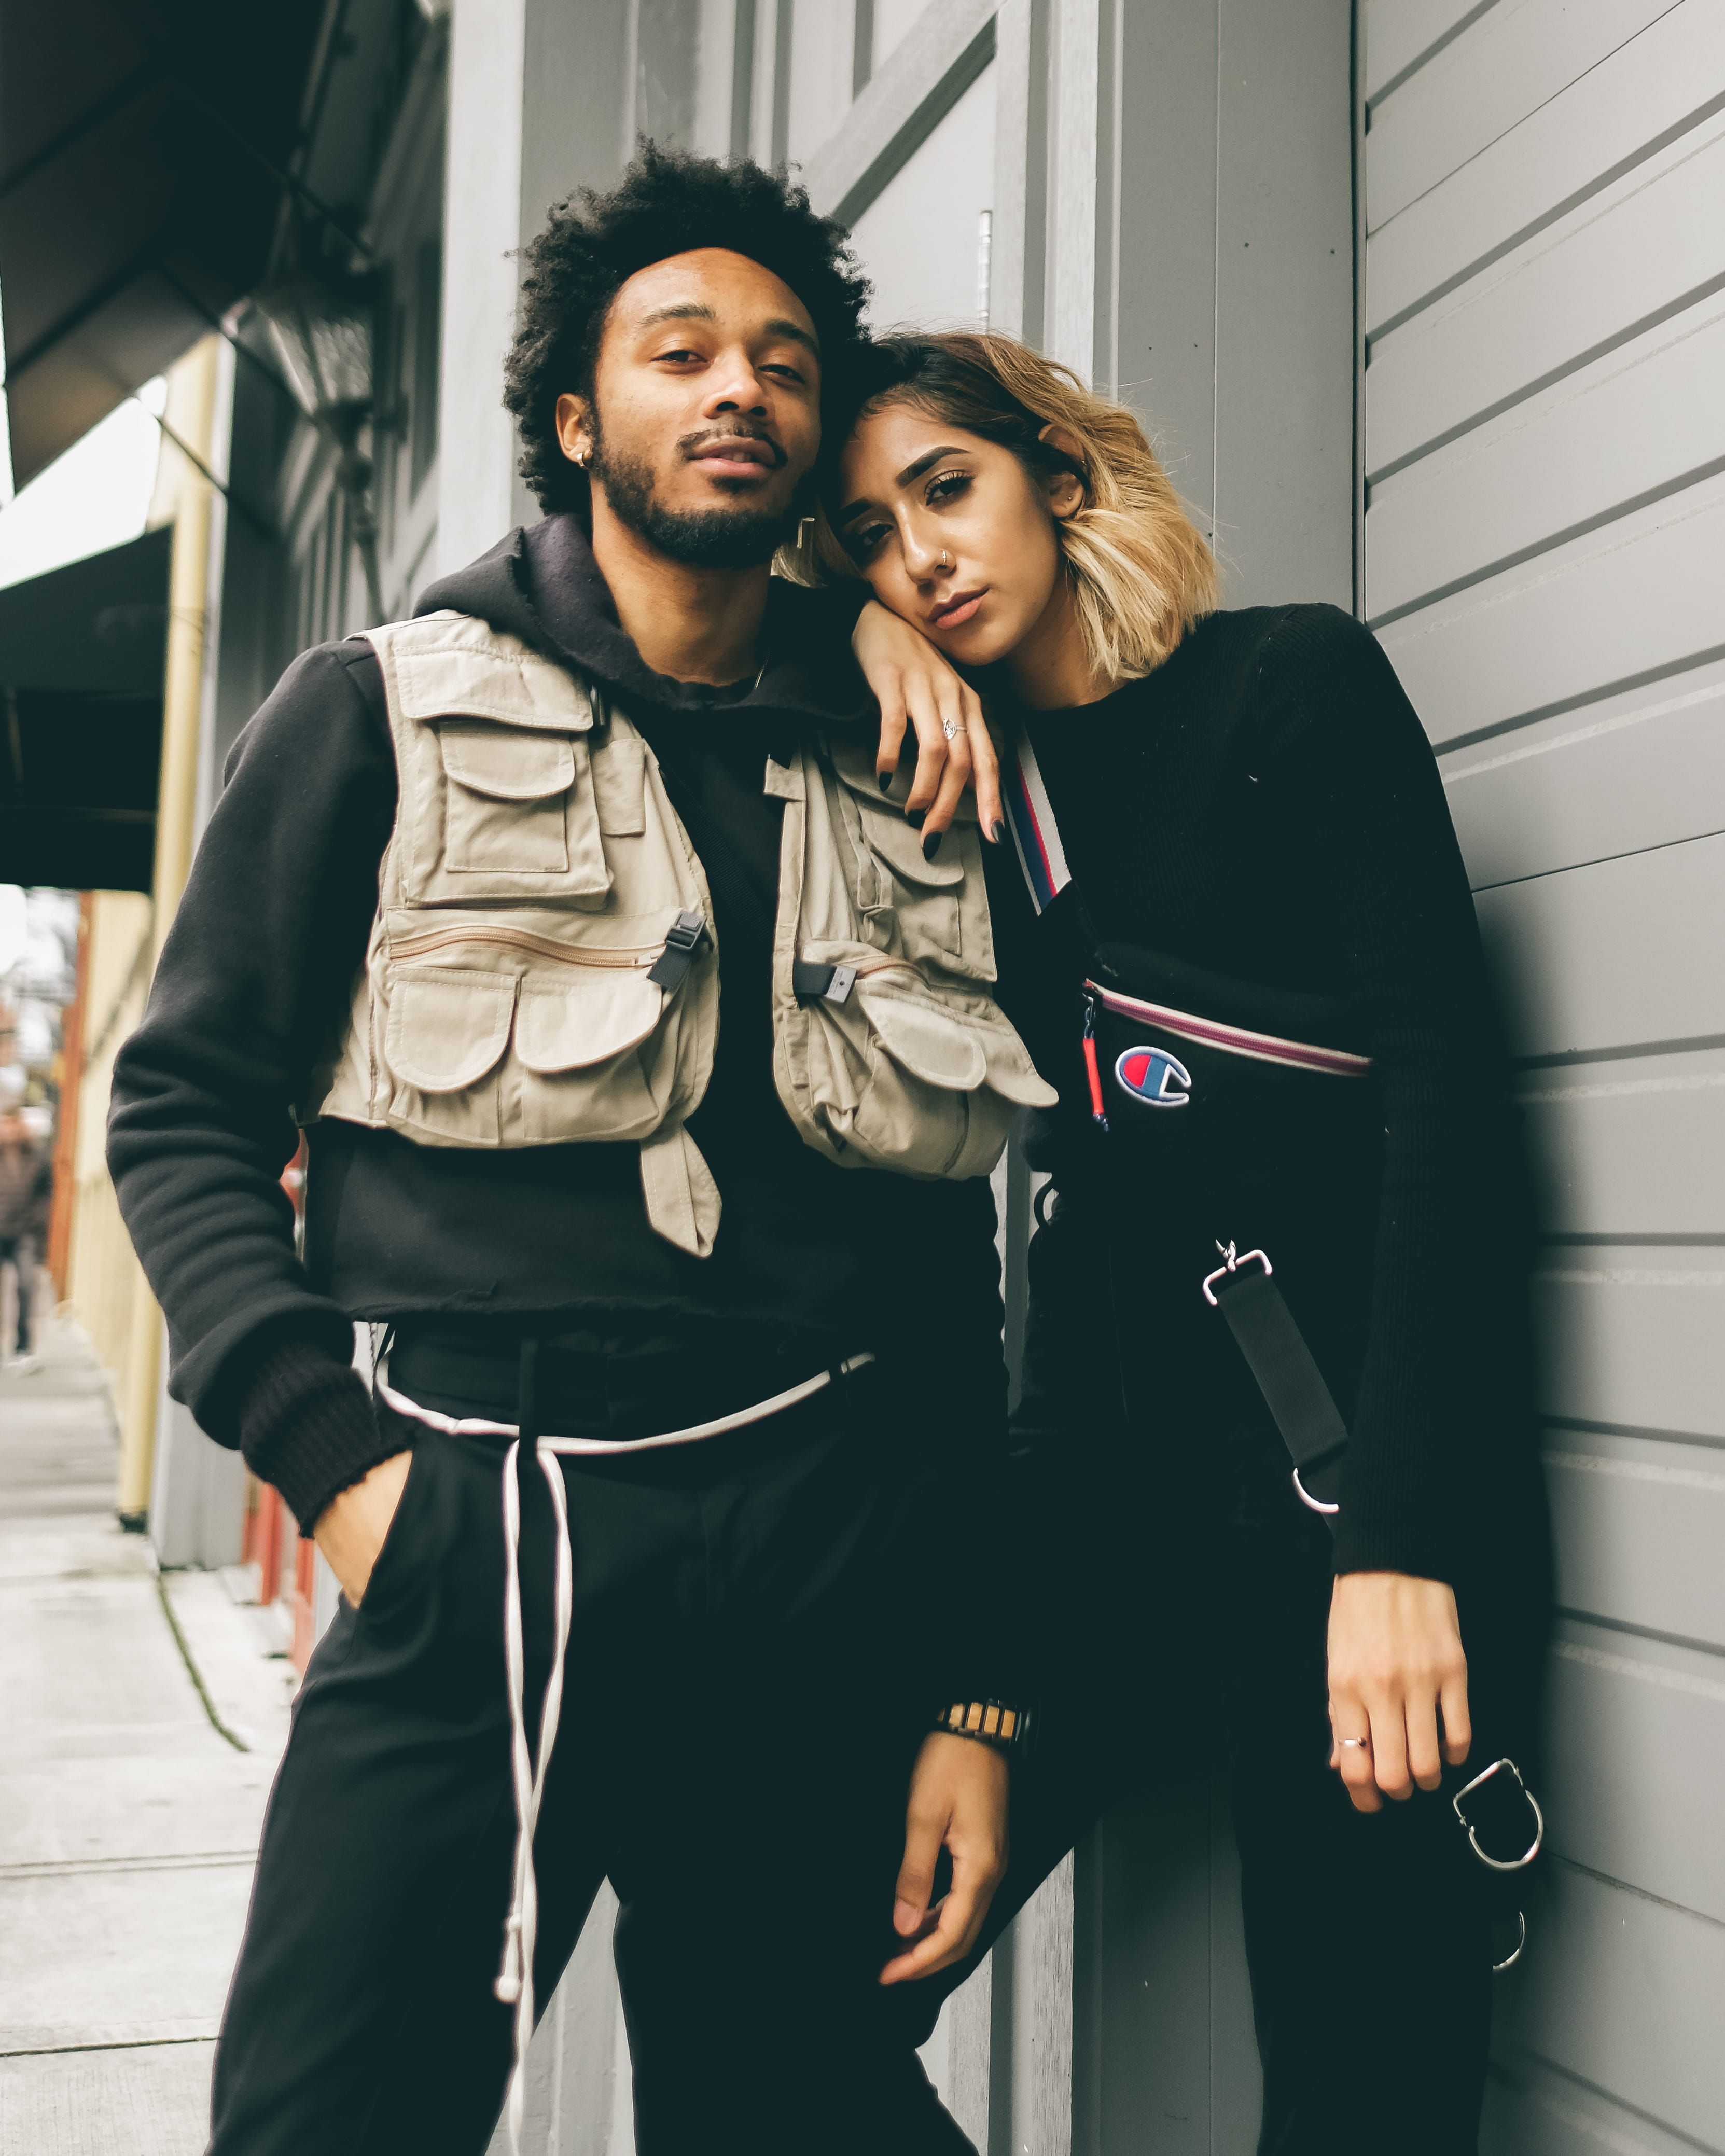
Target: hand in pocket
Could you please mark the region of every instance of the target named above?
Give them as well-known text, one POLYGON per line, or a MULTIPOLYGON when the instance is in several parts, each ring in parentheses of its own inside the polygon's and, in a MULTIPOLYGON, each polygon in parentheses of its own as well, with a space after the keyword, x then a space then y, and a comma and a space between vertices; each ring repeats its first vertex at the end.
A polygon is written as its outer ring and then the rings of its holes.
POLYGON ((372 1468, 363 1479, 338 1493, 316 1522, 314 1538, 350 1604, 357 1609, 361 1603, 402 1496, 413 1458, 411 1449, 389 1457, 372 1468))

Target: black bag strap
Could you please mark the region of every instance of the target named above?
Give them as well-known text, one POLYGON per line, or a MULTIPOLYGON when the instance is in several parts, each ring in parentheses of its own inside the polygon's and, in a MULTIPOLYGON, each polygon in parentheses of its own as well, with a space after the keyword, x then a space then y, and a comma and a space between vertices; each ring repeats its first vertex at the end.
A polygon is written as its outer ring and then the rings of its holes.
POLYGON ((1256 1250, 1238 1256, 1230 1244, 1224 1253, 1224 1263, 1203 1283, 1205 1299, 1221 1311, 1266 1403, 1293 1462, 1293 1486, 1303 1502, 1330 1520, 1337 1513, 1340 1472, 1350 1433, 1314 1358, 1287 1306, 1265 1252, 1256 1250))
MULTIPOLYGON (((1310 1508, 1332 1520, 1337 1511, 1341 1463, 1348 1442, 1348 1431, 1329 1389, 1273 1277, 1271 1263, 1261 1250, 1239 1258, 1231 1243, 1224 1249, 1224 1262, 1203 1285, 1207 1301, 1221 1308, 1290 1452, 1295 1490, 1310 1508)), ((1075 884, 1055 815, 1027 729, 1021 725, 1012 737, 1004 791, 1014 845, 1033 906, 1039 917, 1063 916, 1092 952, 1100 941, 1075 884)), ((1086 1058, 1091 1076, 1094 1120, 1106 1131, 1107 1124, 1086 1020, 1086 1058)))

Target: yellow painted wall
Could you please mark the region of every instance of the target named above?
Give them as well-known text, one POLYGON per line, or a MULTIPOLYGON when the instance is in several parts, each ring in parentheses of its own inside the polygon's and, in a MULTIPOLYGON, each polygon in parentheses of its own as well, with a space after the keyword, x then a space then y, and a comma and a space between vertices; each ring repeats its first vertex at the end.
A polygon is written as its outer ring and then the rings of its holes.
POLYGON ((68 1270, 68 1299, 73 1314, 85 1327, 116 1388, 116 1414, 124 1426, 129 1402, 124 1395, 124 1380, 131 1365, 132 1328, 144 1279, 122 1224, 103 1155, 114 1056, 141 1015, 154 957, 153 907, 149 896, 129 892, 99 892, 91 896, 86 963, 85 1059, 78 1098, 74 1208, 68 1270))

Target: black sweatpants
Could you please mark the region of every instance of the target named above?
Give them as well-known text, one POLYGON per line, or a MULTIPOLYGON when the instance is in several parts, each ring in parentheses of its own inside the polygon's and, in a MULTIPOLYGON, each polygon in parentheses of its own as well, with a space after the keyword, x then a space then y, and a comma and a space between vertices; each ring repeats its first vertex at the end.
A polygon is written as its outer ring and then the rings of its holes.
MULTIPOLYGON (((865 1371, 767 1423, 681 1448, 563 1460, 573 1541, 575 1609, 562 1726, 537 1835, 537 1999, 548 2000, 603 1877, 621 1902, 614 1944, 634 2066, 637 2146, 644 2156, 831 2150, 957 2156, 971 2147, 930 2089, 902 2013, 875 1980, 895 1948, 890 1922, 911 1767, 932 1719, 927 1537, 952 1502, 940 1462, 891 1441, 875 1378, 865 1371)), ((480 2156, 501 2110, 511 2056, 511 2010, 494 1999, 515 1837, 505 1684, 500 1444, 400 1424, 414 1455, 403 1498, 359 1611, 343 1608, 312 1659, 268 1815, 253 1903, 216 2058, 212 2156, 480 2156)), ((529 1728, 536 1730, 550 1645, 552 1541, 549 1496, 536 1471, 521 1478, 529 1728)))
MULTIPOLYGON (((1505 1908, 1450 1812, 1450 1794, 1505 1750, 1530 1769, 1545 1620, 1543 1519, 1532 1499, 1521 1522, 1500 1522, 1508 1558, 1494 1576, 1457 1589, 1476 1735, 1471 1765, 1446 1772, 1442 1790, 1357 1814, 1328 1763, 1327 1626, 1334 1578, 1329 1530, 1293 1495, 1286 1451, 1223 1322, 1195 1293, 1201 1266, 1147 1286, 1142 1250, 1129 1246, 1126 1291, 1106 1253, 1057 1213, 1031 1246, 1033 1301, 1019 1457, 1016 1548, 1034 1589, 1045 1670, 1043 1720, 1033 1753, 1014 1773, 1012 1856, 978 1952, 985 1950, 1057 1862, 1108 1812, 1129 1812, 1142 1792, 1178 1777, 1226 1780, 1240 1856, 1244 1925, 1265 2091, 1260 2156, 1318 2156, 1361 2132, 1402 2156, 1473 2156, 1490 2037, 1493 1927, 1505 1908)), ((973 1960, 902 2003, 920 2035, 973 1960)))

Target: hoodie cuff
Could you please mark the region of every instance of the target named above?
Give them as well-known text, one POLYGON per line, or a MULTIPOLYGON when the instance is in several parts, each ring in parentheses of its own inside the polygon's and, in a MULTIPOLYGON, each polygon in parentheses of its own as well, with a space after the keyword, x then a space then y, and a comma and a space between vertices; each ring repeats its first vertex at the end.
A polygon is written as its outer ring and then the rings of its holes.
POLYGON ((355 1369, 314 1342, 300 1339, 280 1342, 261 1361, 242 1400, 239 1414, 240 1450, 254 1474, 277 1489, 308 1537, 334 1496, 365 1477, 372 1467, 403 1450, 399 1430, 380 1429, 372 1396, 355 1369))

